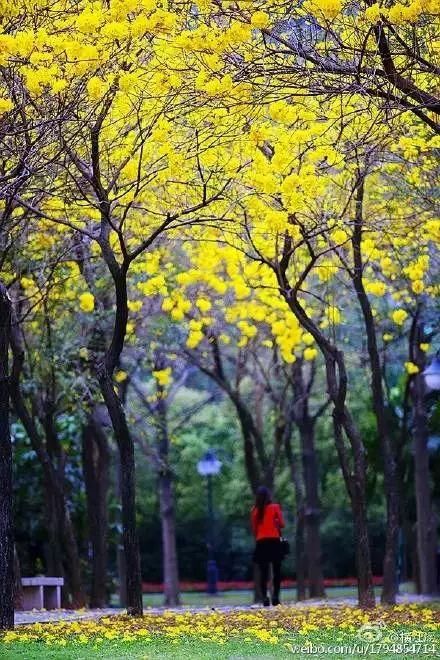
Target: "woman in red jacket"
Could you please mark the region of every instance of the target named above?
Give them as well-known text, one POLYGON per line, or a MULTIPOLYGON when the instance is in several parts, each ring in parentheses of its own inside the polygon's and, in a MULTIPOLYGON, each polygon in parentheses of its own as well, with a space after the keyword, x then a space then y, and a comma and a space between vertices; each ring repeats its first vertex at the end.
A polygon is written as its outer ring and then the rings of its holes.
POLYGON ((251 520, 252 530, 256 540, 256 545, 253 560, 259 565, 260 571, 261 589, 264 606, 269 606, 270 602, 267 593, 267 588, 269 565, 272 564, 273 572, 273 590, 272 605, 280 605, 279 597, 281 578, 281 565, 282 557, 280 537, 281 530, 284 526, 284 521, 280 505, 276 503, 272 503, 270 493, 266 487, 262 486, 257 491, 255 504, 251 512, 251 520))

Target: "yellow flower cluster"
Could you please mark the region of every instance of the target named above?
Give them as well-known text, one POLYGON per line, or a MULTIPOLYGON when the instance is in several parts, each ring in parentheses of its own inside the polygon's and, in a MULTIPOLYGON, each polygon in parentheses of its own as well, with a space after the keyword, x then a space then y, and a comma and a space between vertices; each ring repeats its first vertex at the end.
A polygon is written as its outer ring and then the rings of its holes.
POLYGON ((342 10, 342 4, 341 0, 306 0, 303 5, 303 8, 313 14, 322 16, 325 18, 330 20, 335 18, 342 10))
POLYGON ((292 633, 305 634, 310 631, 327 630, 339 631, 341 635, 353 633, 365 624, 381 624, 388 627, 407 625, 413 630, 434 631, 440 629, 440 610, 412 604, 397 606, 393 608, 377 607, 373 612, 347 606, 341 607, 320 606, 304 607, 284 606, 271 610, 247 610, 238 608, 228 611, 165 611, 158 613, 146 613, 143 617, 135 618, 124 616, 105 617, 94 620, 27 625, 0 635, 0 655, 2 647, 7 651, 8 644, 16 642, 41 642, 53 647, 73 644, 78 645, 93 644, 97 646, 105 642, 138 642, 145 643, 161 639, 172 643, 187 640, 194 640, 220 644, 232 639, 264 642, 270 645, 284 644, 292 633))
POLYGON ((95 304, 94 297, 90 292, 83 292, 79 297, 79 301, 80 309, 87 313, 93 312, 95 304))
POLYGON ((171 383, 172 379, 172 369, 169 367, 162 369, 153 371, 152 374, 157 383, 161 387, 165 387, 171 383))

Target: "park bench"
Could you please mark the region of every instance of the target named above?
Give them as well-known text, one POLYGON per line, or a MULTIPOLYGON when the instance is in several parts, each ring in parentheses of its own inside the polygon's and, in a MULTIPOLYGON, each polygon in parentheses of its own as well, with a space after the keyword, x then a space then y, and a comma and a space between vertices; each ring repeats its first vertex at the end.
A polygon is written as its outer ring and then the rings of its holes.
POLYGON ((41 609, 59 609, 61 606, 61 588, 64 584, 64 579, 59 577, 27 577, 21 579, 22 589, 22 610, 41 609))

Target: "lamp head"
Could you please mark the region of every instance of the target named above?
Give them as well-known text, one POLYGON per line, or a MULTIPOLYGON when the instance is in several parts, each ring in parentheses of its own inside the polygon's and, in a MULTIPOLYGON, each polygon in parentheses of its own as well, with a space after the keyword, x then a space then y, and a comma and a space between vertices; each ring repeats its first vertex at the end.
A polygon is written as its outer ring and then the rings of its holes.
POLYGON ((221 468, 222 464, 218 459, 216 455, 214 450, 208 450, 197 464, 197 469, 198 473, 202 476, 207 476, 214 475, 218 474, 221 468))
POLYGON ((432 361, 426 368, 423 372, 424 379, 427 387, 431 390, 436 391, 440 391, 440 357, 438 353, 432 361))

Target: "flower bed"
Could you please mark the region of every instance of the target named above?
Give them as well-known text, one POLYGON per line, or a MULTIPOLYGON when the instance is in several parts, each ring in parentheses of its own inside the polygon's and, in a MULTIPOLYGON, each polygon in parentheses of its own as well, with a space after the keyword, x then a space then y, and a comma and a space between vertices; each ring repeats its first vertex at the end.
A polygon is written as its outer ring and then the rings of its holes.
MULTIPOLYGON (((219 581, 217 584, 219 591, 242 590, 252 590, 255 584, 251 581, 219 581)), ((337 587, 357 587, 357 580, 353 577, 344 578, 324 579, 324 585, 326 588, 337 587)), ((188 581, 180 581, 180 590, 183 592, 202 592, 206 591, 206 582, 188 581)), ((144 593, 163 593, 163 583, 156 583, 144 582, 142 586, 144 593)), ((282 588, 295 588, 297 583, 294 579, 286 579, 282 581, 282 588)), ((376 587, 382 584, 382 576, 374 576, 372 581, 376 587)))

